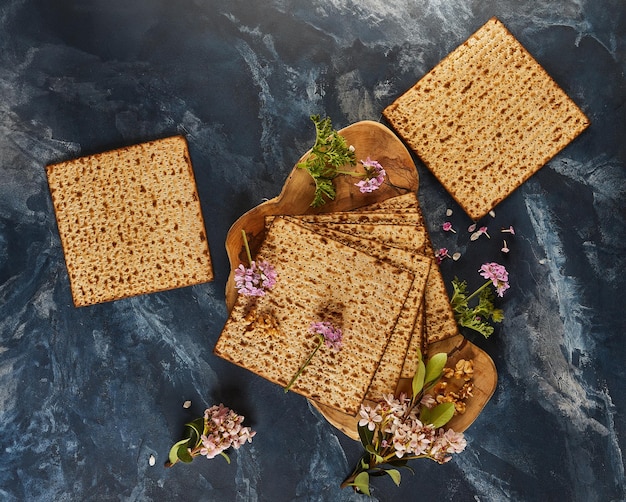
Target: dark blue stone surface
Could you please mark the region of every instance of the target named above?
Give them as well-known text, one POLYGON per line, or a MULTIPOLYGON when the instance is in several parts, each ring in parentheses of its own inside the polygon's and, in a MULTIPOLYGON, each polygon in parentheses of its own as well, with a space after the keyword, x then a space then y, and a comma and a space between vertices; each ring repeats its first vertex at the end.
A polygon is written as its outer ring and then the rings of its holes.
POLYGON ((512 287, 501 303, 507 318, 490 340, 471 338, 493 357, 500 377, 495 395, 467 433, 468 448, 447 465, 416 461, 398 489, 388 478, 375 481, 372 494, 375 500, 534 501, 616 501, 626 499, 623 451, 626 434, 626 318, 624 306, 626 239, 626 53, 626 4, 621 0, 469 0, 265 0, 82 0, 3 0, 0 4, 0 478, 1 501, 207 500, 211 501, 358 500, 362 497, 338 487, 360 455, 359 445, 331 427, 306 401, 216 357, 211 352, 227 316, 223 293, 229 267, 223 243, 229 227, 244 211, 278 194, 289 171, 314 138, 309 114, 329 115, 338 128, 363 119, 379 120, 383 109, 492 16, 499 17, 591 119, 591 127, 506 200, 483 223, 489 225, 491 238, 470 242, 465 228, 471 222, 418 160, 419 194, 435 246, 462 252, 462 259, 441 264, 445 279, 475 277, 482 261, 500 260, 510 269, 512 287), (49 163, 175 134, 184 134, 189 143, 216 273, 213 283, 78 309, 74 309, 44 168, 49 163), (188 466, 163 467, 170 445, 178 439, 184 423, 218 401, 238 410, 258 433, 253 442, 232 454, 232 461, 198 459, 188 466), (517 234, 507 239, 511 252, 502 257, 500 227, 514 226, 517 234), (449 207, 457 235, 439 230, 449 207))

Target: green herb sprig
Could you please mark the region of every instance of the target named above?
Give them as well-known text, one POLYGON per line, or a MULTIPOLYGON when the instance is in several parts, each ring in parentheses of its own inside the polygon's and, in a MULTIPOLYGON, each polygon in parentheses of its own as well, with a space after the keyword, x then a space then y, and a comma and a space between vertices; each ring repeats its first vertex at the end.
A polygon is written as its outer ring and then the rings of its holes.
POLYGON ((334 200, 337 192, 332 180, 342 172, 338 169, 345 165, 356 166, 356 157, 354 151, 350 147, 344 137, 334 130, 330 118, 321 119, 319 115, 313 115, 310 117, 316 128, 316 140, 310 152, 304 160, 297 164, 298 168, 306 169, 315 182, 315 192, 311 207, 319 207, 326 203, 326 199, 334 200))
POLYGON ((495 294, 488 287, 492 282, 486 283, 470 295, 467 292, 467 283, 456 278, 452 281, 453 291, 453 295, 451 299, 451 303, 457 323, 461 326, 478 332, 487 338, 494 332, 494 327, 488 322, 492 321, 498 323, 504 319, 504 315, 503 310, 494 307, 495 294), (476 297, 478 295, 478 304, 473 307, 469 307, 469 302, 476 297))

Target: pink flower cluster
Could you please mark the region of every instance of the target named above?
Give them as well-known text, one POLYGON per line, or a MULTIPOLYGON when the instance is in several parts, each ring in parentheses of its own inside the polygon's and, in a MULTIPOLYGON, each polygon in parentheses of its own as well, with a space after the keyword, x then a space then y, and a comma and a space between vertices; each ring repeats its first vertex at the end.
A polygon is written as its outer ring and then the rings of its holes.
POLYGON ((398 459, 405 456, 426 457, 442 464, 451 460, 450 454, 458 453, 464 450, 466 446, 466 441, 462 433, 457 433, 451 429, 445 430, 441 427, 438 431, 430 424, 424 424, 419 420, 417 408, 409 409, 410 401, 404 394, 398 400, 392 394, 384 396, 383 401, 373 407, 366 405, 361 405, 359 427, 367 426, 369 430, 374 431, 377 427, 383 438, 381 445, 386 448, 391 446, 398 459))
POLYGON ((491 280, 495 288, 498 296, 502 297, 505 291, 510 287, 509 284, 508 272, 504 266, 494 262, 483 264, 479 270, 481 276, 486 279, 491 280))
POLYGON ((221 404, 206 409, 204 415, 204 434, 201 435, 202 446, 200 450, 200 454, 211 459, 222 453, 230 447, 237 449, 247 442, 251 442, 256 432, 247 427, 243 427, 242 424, 244 417, 221 404))
POLYGON ((240 264, 235 271, 235 284, 239 293, 248 296, 263 296, 267 290, 272 288, 276 282, 277 275, 274 268, 270 263, 263 261, 251 261, 250 266, 247 268, 240 264))
POLYGON ((358 186, 361 193, 369 193, 378 189, 382 184, 386 175, 386 171, 380 163, 374 160, 371 160, 369 155, 366 160, 361 162, 365 170, 365 179, 364 179, 354 184, 358 186))
POLYGON ((333 326, 332 323, 325 321, 319 322, 312 322, 309 328, 310 333, 321 335, 324 339, 326 346, 337 352, 342 349, 342 341, 343 335, 342 330, 333 326))

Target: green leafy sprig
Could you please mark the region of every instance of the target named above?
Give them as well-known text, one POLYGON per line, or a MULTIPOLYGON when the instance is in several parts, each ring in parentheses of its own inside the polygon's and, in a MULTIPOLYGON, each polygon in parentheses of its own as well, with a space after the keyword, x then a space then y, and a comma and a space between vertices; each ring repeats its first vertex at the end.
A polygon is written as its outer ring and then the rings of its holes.
POLYGON ((330 118, 321 119, 319 115, 311 115, 311 119, 315 125, 316 133, 315 143, 304 160, 297 164, 298 168, 306 169, 315 182, 315 192, 311 207, 318 207, 326 203, 326 199, 334 200, 336 193, 333 180, 337 175, 341 173, 340 168, 345 165, 356 166, 355 154, 346 141, 332 126, 330 118))
POLYGON ((390 423, 414 423, 415 416, 433 432, 442 427, 453 417, 455 410, 454 402, 445 402, 430 408, 422 404, 424 396, 436 385, 441 378, 447 361, 447 354, 439 353, 432 356, 425 365, 420 352, 417 370, 412 380, 412 395, 401 417, 393 409, 383 406, 380 419, 373 430, 365 423, 359 422, 358 432, 364 451, 355 468, 342 484, 342 488, 350 486, 363 494, 370 495, 370 478, 374 477, 388 475, 398 487, 401 481, 400 467, 412 471, 407 464, 410 459, 427 458, 442 463, 448 460, 442 456, 447 452, 443 449, 426 450, 420 454, 409 454, 398 456, 395 447, 393 434, 388 432, 390 423))
POLYGON ((494 332, 494 328, 489 322, 501 323, 504 318, 503 310, 496 308, 494 304, 495 296, 491 289, 488 288, 492 282, 487 282, 471 294, 467 294, 467 285, 466 281, 460 281, 456 276, 452 282, 453 290, 453 295, 451 299, 451 303, 457 323, 461 326, 475 331, 487 338, 494 332), (478 295, 478 304, 473 307, 469 306, 470 301, 477 297, 478 295))

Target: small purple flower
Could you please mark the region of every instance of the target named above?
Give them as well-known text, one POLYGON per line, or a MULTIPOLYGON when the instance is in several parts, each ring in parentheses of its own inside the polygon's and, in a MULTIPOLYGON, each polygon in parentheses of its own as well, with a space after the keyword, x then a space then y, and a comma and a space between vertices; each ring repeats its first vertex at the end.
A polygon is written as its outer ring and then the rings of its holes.
POLYGON ((284 388, 285 393, 289 391, 302 372, 308 365, 317 352, 324 344, 329 348, 336 352, 340 351, 342 347, 342 339, 343 335, 342 330, 333 326, 332 323, 325 321, 311 322, 309 329, 309 333, 316 335, 318 339, 318 343, 314 349, 289 382, 284 388))
POLYGON ((508 272, 504 266, 494 262, 483 264, 479 270, 481 276, 486 279, 491 280, 497 292, 498 296, 502 297, 505 291, 510 287, 508 281, 508 272))
POLYGON ((250 267, 247 268, 240 264, 235 271, 235 284, 239 293, 248 296, 264 296, 266 291, 272 288, 276 284, 277 275, 274 268, 270 263, 263 261, 250 261, 250 267))
POLYGON ((330 322, 324 321, 319 322, 312 322, 308 330, 313 334, 318 334, 322 336, 327 347, 332 349, 337 353, 342 347, 342 338, 343 334, 341 329, 334 327, 330 322))
POLYGON ((374 160, 371 160, 369 155, 366 160, 361 162, 365 170, 365 178, 354 184, 358 186, 361 193, 369 193, 378 189, 382 184, 386 175, 386 171, 380 163, 374 160))

